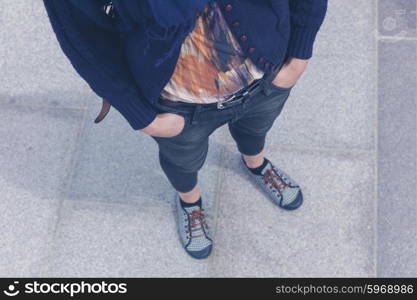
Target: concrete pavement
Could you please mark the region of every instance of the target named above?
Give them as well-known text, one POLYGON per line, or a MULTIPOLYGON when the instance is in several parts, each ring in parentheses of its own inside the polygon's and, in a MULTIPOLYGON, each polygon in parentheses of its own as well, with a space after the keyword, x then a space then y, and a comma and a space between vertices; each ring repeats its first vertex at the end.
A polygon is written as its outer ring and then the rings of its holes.
POLYGON ((149 136, 132 131, 127 122, 113 109, 101 124, 92 123, 100 107, 100 100, 74 71, 60 49, 47 19, 42 1, 2 0, 9 3, 0 10, 0 50, 2 77, 0 87, 0 276, 133 277, 243 277, 336 277, 417 276, 416 173, 416 105, 417 61, 416 0, 330 0, 328 14, 316 43, 313 58, 306 73, 298 83, 268 137, 266 155, 289 173, 304 187, 305 203, 298 211, 286 212, 276 207, 251 183, 239 165, 239 155, 226 126, 216 131, 211 140, 208 159, 199 176, 215 239, 215 248, 209 260, 195 261, 183 251, 176 234, 173 206, 174 192, 159 167, 155 143, 149 136))

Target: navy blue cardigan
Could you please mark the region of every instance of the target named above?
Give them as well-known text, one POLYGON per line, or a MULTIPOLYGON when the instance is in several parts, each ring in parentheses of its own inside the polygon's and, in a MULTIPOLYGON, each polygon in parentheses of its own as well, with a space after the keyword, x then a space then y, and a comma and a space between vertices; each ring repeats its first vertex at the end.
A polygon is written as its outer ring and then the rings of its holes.
MULTIPOLYGON (((164 87, 173 74, 184 36, 175 36, 165 39, 147 39, 147 31, 149 22, 137 23, 134 29, 125 30, 120 22, 120 18, 113 18, 101 9, 106 0, 85 0, 81 2, 90 1, 88 7, 80 7, 72 0, 44 0, 44 4, 54 31, 63 51, 79 74, 89 85, 96 94, 107 101, 120 112, 134 130, 142 129, 151 123, 158 113, 154 105, 164 87), (173 51, 168 59, 161 60, 172 47, 173 51)), ((219 5, 223 8, 225 18, 243 50, 255 64, 267 73, 276 72, 287 57, 308 59, 312 56, 313 42, 326 14, 327 0, 218 0, 219 5)), ((131 10, 130 15, 136 13, 131 10)))

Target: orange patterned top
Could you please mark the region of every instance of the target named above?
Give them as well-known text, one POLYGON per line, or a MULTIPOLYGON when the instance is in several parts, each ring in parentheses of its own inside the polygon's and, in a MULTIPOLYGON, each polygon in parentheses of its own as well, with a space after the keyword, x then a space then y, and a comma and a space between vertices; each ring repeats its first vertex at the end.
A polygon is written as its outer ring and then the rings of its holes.
POLYGON ((263 77, 263 72, 256 67, 249 58, 245 56, 240 47, 223 16, 221 10, 215 1, 209 4, 198 18, 194 29, 184 41, 177 64, 172 77, 161 93, 161 97, 169 100, 196 103, 210 103, 223 100, 234 93, 250 84, 254 80, 263 77))

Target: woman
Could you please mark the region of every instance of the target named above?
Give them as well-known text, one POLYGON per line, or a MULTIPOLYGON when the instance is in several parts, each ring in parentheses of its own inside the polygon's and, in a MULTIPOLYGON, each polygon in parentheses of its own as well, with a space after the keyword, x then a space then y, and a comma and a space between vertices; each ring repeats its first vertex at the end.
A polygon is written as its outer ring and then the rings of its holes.
POLYGON ((298 208, 303 202, 302 192, 297 183, 264 156, 265 137, 279 114, 293 87, 304 71, 311 56, 315 37, 323 21, 327 7, 327 0, 157 0, 135 1, 117 0, 112 1, 98 0, 44 0, 48 15, 62 49, 77 71, 103 100, 103 107, 95 122, 100 122, 113 105, 135 129, 151 136, 158 145, 160 165, 176 192, 177 224, 183 247, 193 257, 199 259, 208 257, 214 245, 205 218, 197 176, 206 159, 209 137, 216 129, 227 123, 242 158, 242 165, 256 182, 266 191, 273 202, 280 207, 289 210, 298 208))

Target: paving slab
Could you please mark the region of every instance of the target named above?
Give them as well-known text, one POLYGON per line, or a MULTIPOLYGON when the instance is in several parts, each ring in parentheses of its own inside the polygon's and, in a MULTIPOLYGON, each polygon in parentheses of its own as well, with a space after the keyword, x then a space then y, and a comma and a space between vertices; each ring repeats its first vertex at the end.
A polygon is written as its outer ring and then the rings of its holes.
POLYGON ((374 42, 374 38, 377 34, 376 23, 375 19, 376 15, 375 9, 377 0, 351 0, 347 1, 341 0, 330 0, 328 3, 328 10, 323 24, 317 36, 314 47, 314 56, 341 55, 340 59, 348 60, 352 62, 359 61, 367 61, 375 48, 374 42))
POLYGON ((49 260, 49 276, 60 277, 206 277, 209 260, 198 261, 188 256, 182 248, 176 230, 173 210, 167 207, 149 207, 145 208, 141 206, 120 205, 72 201, 67 201, 62 208, 61 217, 49 260))
POLYGON ((0 188, 1 192, 0 203, 1 216, 0 221, 0 276, 5 277, 30 276, 40 276, 43 271, 45 254, 48 249, 57 218, 57 213, 65 188, 80 125, 83 115, 83 111, 41 108, 33 108, 25 106, 10 106, 0 105, 0 112, 0 188))
POLYGON ((417 139, 416 134, 417 102, 417 47, 416 41, 379 41, 379 53, 378 134, 378 257, 378 275, 386 277, 398 277, 417 276, 417 210, 416 177, 417 173, 416 162, 416 152, 417 139))
POLYGON ((353 63, 342 59, 337 56, 331 56, 324 58, 317 58, 312 60, 304 76, 293 89, 281 113, 268 135, 268 139, 275 144, 284 144, 314 148, 352 149, 361 150, 372 150, 374 146, 375 124, 375 101, 371 100, 375 98, 375 79, 374 72, 370 62, 352 68, 353 63))
POLYGON ((258 187, 252 183, 242 167, 239 156, 233 149, 225 152, 222 173, 222 179, 217 216, 216 241, 214 264, 210 270, 212 276, 241 277, 369 277, 375 275, 374 262, 375 206, 374 167, 372 155, 366 154, 335 153, 329 152, 316 152, 281 148, 267 151, 267 156, 296 180, 303 188, 305 203, 296 211, 288 212, 274 206, 258 187))

